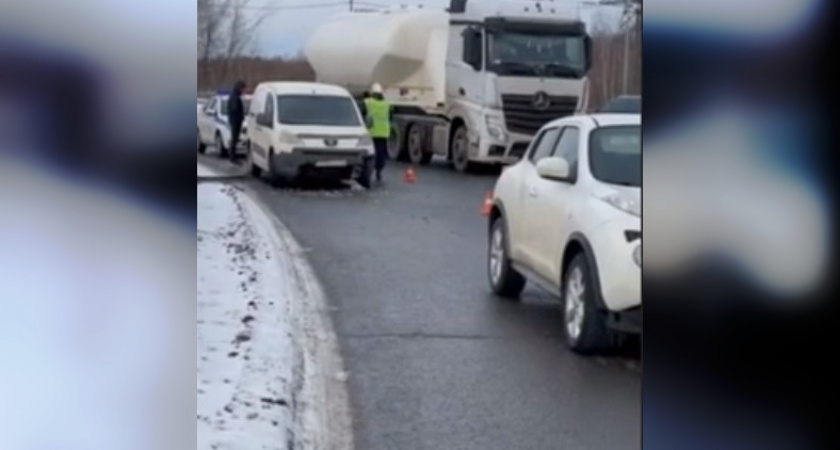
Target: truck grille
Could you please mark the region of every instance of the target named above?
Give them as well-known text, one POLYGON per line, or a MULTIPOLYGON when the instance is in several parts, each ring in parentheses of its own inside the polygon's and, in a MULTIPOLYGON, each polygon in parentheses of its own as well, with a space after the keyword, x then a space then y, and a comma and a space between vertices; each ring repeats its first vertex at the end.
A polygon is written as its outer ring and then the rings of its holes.
POLYGON ((507 129, 511 132, 533 135, 545 124, 559 118, 574 114, 578 101, 577 97, 557 96, 550 96, 550 105, 544 110, 537 109, 533 103, 534 95, 507 94, 502 96, 502 105, 507 129))

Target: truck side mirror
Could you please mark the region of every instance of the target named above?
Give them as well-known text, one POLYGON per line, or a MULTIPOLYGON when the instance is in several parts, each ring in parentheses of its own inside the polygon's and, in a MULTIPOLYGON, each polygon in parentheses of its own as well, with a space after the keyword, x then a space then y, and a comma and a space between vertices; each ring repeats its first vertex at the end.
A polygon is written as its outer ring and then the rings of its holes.
POLYGON ((592 39, 588 34, 584 38, 584 51, 585 59, 586 65, 585 63, 585 68, 587 72, 591 69, 592 65, 592 50, 593 46, 592 39))
POLYGON ((483 51, 482 38, 482 34, 480 30, 473 28, 467 28, 463 33, 463 61, 477 71, 480 71, 482 67, 482 55, 483 51))

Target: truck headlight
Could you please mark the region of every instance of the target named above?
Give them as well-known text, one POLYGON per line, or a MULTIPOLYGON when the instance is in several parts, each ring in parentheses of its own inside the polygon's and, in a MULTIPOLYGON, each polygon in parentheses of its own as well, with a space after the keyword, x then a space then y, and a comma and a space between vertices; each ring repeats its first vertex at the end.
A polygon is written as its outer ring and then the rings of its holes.
POLYGON ((498 118, 491 116, 485 116, 485 124, 488 135, 492 138, 499 141, 506 141, 507 138, 506 133, 504 130, 504 126, 498 118))
POLYGON ((641 267, 642 263, 641 244, 638 244, 634 249, 632 255, 634 261, 637 266, 641 267))

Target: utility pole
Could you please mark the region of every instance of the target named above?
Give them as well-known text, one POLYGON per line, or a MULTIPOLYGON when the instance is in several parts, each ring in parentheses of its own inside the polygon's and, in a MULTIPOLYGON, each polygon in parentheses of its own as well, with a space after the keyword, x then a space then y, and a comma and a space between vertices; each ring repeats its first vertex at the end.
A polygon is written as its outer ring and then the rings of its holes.
POLYGON ((630 48, 630 36, 631 30, 629 26, 624 30, 624 38, 623 61, 622 88, 622 94, 628 94, 629 62, 630 48))
POLYGON ((352 12, 353 12, 354 8, 354 0, 349 0, 349 11, 352 12))

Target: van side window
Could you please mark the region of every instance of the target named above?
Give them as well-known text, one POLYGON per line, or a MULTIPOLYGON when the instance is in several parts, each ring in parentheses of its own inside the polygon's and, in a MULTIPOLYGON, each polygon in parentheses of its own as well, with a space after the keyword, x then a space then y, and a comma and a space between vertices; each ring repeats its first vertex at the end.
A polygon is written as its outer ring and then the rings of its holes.
POLYGON ((257 121, 261 126, 272 127, 274 120, 274 105, 273 96, 270 94, 263 94, 262 99, 262 109, 257 116, 257 121))
POLYGON ((274 104, 275 104, 273 95, 267 95, 265 101, 264 107, 264 111, 268 125, 273 124, 275 116, 275 111, 274 104))

